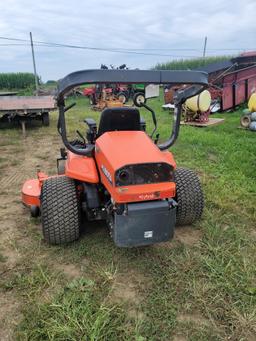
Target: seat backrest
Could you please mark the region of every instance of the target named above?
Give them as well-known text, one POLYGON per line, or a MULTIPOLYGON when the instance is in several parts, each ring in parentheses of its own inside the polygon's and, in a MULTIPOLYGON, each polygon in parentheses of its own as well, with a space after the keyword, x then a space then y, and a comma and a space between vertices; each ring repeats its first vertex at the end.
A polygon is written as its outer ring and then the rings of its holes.
POLYGON ((127 131, 131 130, 132 131, 141 130, 140 125, 140 114, 137 108, 121 107, 123 108, 110 108, 104 109, 101 115, 98 132, 98 136, 99 136, 106 132, 111 131, 127 131))

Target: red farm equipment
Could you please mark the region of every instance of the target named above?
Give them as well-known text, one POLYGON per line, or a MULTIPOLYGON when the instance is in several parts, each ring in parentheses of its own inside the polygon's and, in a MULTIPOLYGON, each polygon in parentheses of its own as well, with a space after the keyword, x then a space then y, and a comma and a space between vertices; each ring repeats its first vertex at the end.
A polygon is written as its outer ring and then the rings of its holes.
MULTIPOLYGON (((211 97, 211 105, 207 111, 199 111, 195 113, 185 112, 185 121, 195 121, 203 123, 207 122, 209 119, 209 115, 217 111, 222 111, 233 110, 241 104, 249 100, 251 94, 256 92, 256 51, 254 52, 247 52, 229 60, 209 64, 203 67, 198 68, 197 71, 203 71, 208 73, 209 77, 209 90, 211 97)), ((177 87, 170 86, 165 93, 165 103, 170 103, 177 89, 177 87)))
POLYGON ((256 92, 256 52, 250 52, 244 53, 239 56, 228 61, 211 64, 200 68, 201 71, 209 72, 209 89, 212 99, 219 103, 220 111, 224 111, 233 109, 237 106, 247 101, 250 97, 252 93, 256 92))

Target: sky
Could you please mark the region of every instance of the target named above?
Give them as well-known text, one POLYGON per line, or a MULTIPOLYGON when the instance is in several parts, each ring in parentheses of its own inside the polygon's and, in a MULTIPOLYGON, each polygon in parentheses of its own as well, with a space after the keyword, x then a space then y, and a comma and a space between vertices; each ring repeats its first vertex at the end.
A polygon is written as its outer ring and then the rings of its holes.
MULTIPOLYGON (((256 22, 255 18, 256 8, 256 0, 190 0, 147 0, 131 0, 127 1, 107 0, 72 0, 45 0, 41 1, 31 0, 7 0, 0 2, 0 36, 3 37, 28 40, 30 31, 32 32, 34 41, 38 41, 100 48, 105 49, 128 49, 141 53, 145 53, 149 55, 111 52, 95 50, 74 49, 59 47, 39 46, 35 45, 35 54, 37 70, 43 81, 62 78, 69 73, 78 70, 92 68, 99 68, 102 63, 117 66, 125 63, 130 68, 148 69, 159 62, 163 62, 175 59, 202 56, 205 35, 207 38, 207 44, 206 55, 235 54, 245 50, 256 50, 256 22)), ((0 39, 0 72, 33 72, 33 67, 30 46, 28 42, 15 41, 0 39), (24 45, 5 45, 14 43, 24 45)))

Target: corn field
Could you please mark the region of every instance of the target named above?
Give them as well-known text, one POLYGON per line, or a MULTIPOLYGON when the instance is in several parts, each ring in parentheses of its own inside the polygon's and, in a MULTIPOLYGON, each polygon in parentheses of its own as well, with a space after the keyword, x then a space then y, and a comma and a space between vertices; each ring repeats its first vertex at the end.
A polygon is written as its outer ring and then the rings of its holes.
POLYGON ((35 82, 34 75, 31 73, 0 73, 0 89, 9 89, 7 90, 16 89, 25 89, 34 86, 35 82))
POLYGON ((165 63, 159 63, 152 69, 159 70, 184 70, 195 69, 208 64, 212 63, 226 60, 230 60, 233 56, 229 56, 225 55, 223 56, 219 56, 200 58, 186 59, 182 59, 170 61, 165 63))

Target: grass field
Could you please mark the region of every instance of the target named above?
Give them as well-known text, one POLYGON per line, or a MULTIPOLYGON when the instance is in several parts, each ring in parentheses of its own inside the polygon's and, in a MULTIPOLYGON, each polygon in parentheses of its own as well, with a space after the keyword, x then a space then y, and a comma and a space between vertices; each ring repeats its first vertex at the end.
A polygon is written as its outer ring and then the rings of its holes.
MULTIPOLYGON (((143 248, 121 249, 116 247, 110 238, 104 223, 89 223, 80 240, 67 246, 50 247, 41 240, 40 220, 30 218, 28 211, 21 206, 20 189, 23 181, 34 174, 37 166, 53 175, 56 168, 56 158, 61 141, 56 132, 57 113, 52 114, 50 127, 39 127, 28 130, 28 137, 23 140, 19 129, 6 129, 1 131, 0 139, 1 147, 0 163, 1 179, 0 213, 1 217, 0 244, 0 340, 108 340, 134 340, 139 341, 150 340, 256 340, 256 210, 256 166, 255 133, 238 129, 241 111, 216 115, 226 119, 223 125, 206 128, 181 127, 180 136, 172 150, 178 165, 194 169, 200 176, 205 194, 206 204, 203 218, 197 225, 177 228, 174 241, 143 248)), ((77 127, 84 133, 83 119, 90 116, 98 119, 99 113, 88 110, 88 99, 79 99, 77 107, 67 114, 70 137, 77 127)), ((163 141, 168 136, 171 114, 161 109, 161 99, 151 101, 158 116, 160 137, 163 141)), ((150 115, 141 110, 148 123, 147 128, 151 130, 150 115)))

